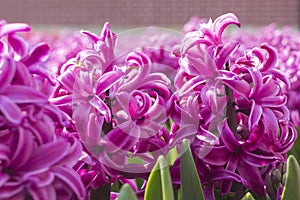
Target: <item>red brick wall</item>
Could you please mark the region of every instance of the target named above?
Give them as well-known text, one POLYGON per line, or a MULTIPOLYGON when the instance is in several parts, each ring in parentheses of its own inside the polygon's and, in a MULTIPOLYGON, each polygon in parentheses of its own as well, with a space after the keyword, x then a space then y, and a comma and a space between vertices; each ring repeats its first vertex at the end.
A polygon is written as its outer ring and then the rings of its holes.
POLYGON ((0 18, 3 18, 10 22, 26 22, 31 24, 86 25, 102 24, 106 21, 110 21, 115 26, 147 26, 151 25, 166 26, 181 26, 193 15, 197 15, 201 17, 210 17, 214 18, 226 12, 234 12, 239 18, 244 25, 266 25, 272 22, 276 22, 280 25, 286 25, 288 24, 297 26, 299 23, 299 0, 159 0, 79 0, 50 0, 46 1, 42 0, 0 0, 0 18))

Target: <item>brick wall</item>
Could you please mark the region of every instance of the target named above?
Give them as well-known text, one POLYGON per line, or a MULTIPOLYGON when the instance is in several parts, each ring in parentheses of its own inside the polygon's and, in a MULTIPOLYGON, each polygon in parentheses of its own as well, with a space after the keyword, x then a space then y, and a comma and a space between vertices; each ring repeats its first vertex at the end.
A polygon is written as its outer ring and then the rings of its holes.
POLYGON ((181 26, 193 15, 197 15, 201 17, 210 17, 214 18, 226 12, 234 12, 239 18, 244 25, 266 25, 272 22, 276 22, 280 25, 291 25, 298 26, 299 22, 299 0, 50 0, 46 1, 42 0, 0 0, 0 18, 3 18, 10 22, 26 22, 31 24, 82 25, 89 25, 102 24, 106 21, 110 21, 115 26, 125 27, 154 25, 159 26, 181 26))

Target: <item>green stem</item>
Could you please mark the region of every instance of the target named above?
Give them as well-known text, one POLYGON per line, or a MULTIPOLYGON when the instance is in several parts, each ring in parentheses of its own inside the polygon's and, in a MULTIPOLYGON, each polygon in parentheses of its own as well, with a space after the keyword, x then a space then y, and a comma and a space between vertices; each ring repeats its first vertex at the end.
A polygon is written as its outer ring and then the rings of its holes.
MULTIPOLYGON (((103 132, 105 135, 113 129, 112 123, 112 119, 111 121, 107 123, 108 122, 104 122, 102 130, 103 130, 103 132)), ((111 114, 112 112, 112 108, 110 107, 112 107, 110 98, 109 97, 109 90, 107 90, 106 93, 105 101, 106 105, 109 107, 111 114)))
POLYGON ((110 196, 111 184, 109 183, 105 184, 104 186, 100 187, 99 188, 95 190, 91 190, 90 195, 90 200, 110 200, 110 196))
MULTIPOLYGON (((226 85, 225 86, 225 92, 228 97, 228 101, 226 107, 226 116, 228 120, 228 124, 230 128, 233 132, 235 134, 237 134, 237 122, 236 117, 235 104, 233 96, 233 93, 231 89, 226 85)), ((226 63, 226 70, 230 71, 229 70, 229 65, 230 64, 226 63)))

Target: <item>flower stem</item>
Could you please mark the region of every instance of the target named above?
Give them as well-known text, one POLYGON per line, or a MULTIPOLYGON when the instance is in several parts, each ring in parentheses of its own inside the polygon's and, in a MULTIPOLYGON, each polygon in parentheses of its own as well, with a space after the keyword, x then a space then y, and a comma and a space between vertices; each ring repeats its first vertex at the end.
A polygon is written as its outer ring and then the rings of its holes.
MULTIPOLYGON (((233 132, 235 134, 237 134, 237 127, 236 112, 234 106, 235 108, 235 101, 234 103, 233 93, 231 89, 226 85, 225 86, 225 92, 228 97, 228 101, 226 107, 226 115, 228 124, 230 128, 233 132)), ((230 71, 229 70, 229 64, 227 61, 226 66, 226 70, 230 71)))
MULTIPOLYGON (((112 123, 112 119, 111 121, 107 123, 108 122, 104 122, 103 126, 102 130, 103 128, 103 132, 105 135, 113 129, 112 123)), ((109 107, 111 114, 112 112, 112 108, 111 101, 109 97, 109 90, 107 90, 106 93, 105 101, 106 105, 109 107)))
POLYGON ((110 193, 111 185, 112 184, 108 183, 104 185, 95 190, 91 190, 90 195, 90 200, 110 200, 110 193))

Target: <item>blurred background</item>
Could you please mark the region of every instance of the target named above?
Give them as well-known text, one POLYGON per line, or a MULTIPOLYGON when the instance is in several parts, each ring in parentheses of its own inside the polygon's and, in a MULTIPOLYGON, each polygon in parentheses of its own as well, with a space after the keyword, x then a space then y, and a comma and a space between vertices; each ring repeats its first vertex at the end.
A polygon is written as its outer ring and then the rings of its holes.
POLYGON ((279 26, 290 25, 298 28, 300 23, 299 12, 300 9, 299 0, 203 0, 166 0, 160 1, 156 0, 50 0, 46 1, 40 0, 1 0, 0 13, 0 18, 5 19, 9 22, 25 22, 31 25, 54 26, 63 26, 88 27, 97 25, 102 27, 102 24, 107 21, 111 22, 112 27, 129 28, 133 27, 148 26, 180 27, 189 20, 190 17, 194 15, 205 18, 215 18, 220 15, 228 12, 232 12, 237 15, 243 26, 264 26, 274 22, 279 26))

